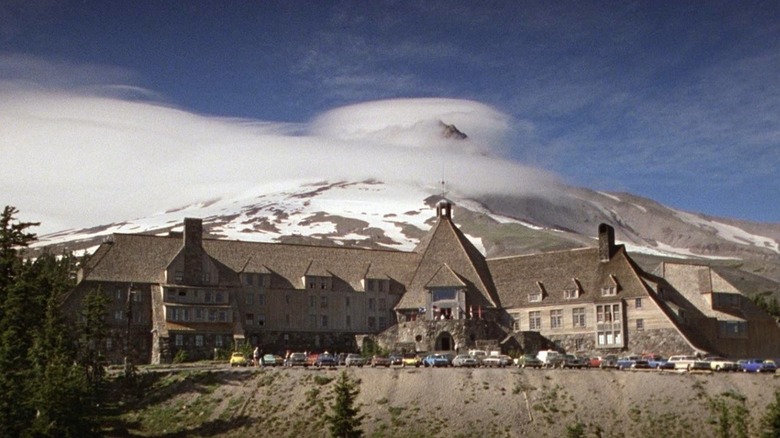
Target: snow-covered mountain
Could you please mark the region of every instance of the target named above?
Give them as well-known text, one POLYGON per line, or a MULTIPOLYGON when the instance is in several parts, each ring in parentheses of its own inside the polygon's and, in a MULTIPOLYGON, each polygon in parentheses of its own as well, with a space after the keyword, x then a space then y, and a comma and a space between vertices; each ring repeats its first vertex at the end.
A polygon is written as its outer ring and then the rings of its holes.
POLYGON ((83 229, 74 229, 41 236, 33 248, 48 248, 53 251, 91 251, 113 233, 140 233, 163 234, 180 229, 184 217, 202 217, 205 231, 213 237, 252 241, 339 245, 411 250, 432 224, 434 213, 432 206, 444 195, 455 204, 454 220, 488 257, 522 254, 594 245, 598 223, 606 222, 615 227, 618 241, 626 245, 634 258, 649 269, 661 258, 690 259, 718 266, 736 283, 744 282, 754 293, 777 292, 780 279, 780 225, 760 224, 713 218, 669 208, 650 200, 624 193, 607 193, 568 187, 549 197, 527 195, 468 198, 451 191, 442 183, 424 187, 409 183, 370 181, 309 182, 293 181, 263 186, 233 197, 217 198, 142 218, 83 229))

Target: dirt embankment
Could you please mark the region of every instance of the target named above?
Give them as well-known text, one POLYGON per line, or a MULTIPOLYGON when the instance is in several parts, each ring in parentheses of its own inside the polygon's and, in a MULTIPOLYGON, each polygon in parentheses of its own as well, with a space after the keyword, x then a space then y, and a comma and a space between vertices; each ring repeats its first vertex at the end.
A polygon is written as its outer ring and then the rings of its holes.
MULTIPOLYGON (((359 401, 363 429, 367 437, 444 437, 501 436, 561 437, 573 430, 581 430, 585 436, 611 437, 644 436, 708 437, 717 435, 723 425, 730 428, 747 427, 750 436, 758 435, 760 418, 780 387, 780 375, 712 374, 681 374, 665 372, 626 372, 595 370, 446 369, 405 368, 380 369, 346 369, 348 376, 360 383, 359 401)), ((276 368, 241 372, 222 370, 163 373, 147 376, 142 401, 126 404, 109 433, 116 436, 228 436, 329 437, 325 416, 333 401, 333 387, 340 371, 276 368)))

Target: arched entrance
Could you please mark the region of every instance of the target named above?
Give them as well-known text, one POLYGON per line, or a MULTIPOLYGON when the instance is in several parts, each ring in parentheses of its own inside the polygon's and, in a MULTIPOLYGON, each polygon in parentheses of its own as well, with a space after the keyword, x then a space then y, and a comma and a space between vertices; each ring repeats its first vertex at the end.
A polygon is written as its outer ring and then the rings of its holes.
POLYGON ((454 349, 454 342, 453 338, 451 334, 447 332, 441 332, 437 337, 435 343, 435 350, 440 351, 449 351, 454 349))

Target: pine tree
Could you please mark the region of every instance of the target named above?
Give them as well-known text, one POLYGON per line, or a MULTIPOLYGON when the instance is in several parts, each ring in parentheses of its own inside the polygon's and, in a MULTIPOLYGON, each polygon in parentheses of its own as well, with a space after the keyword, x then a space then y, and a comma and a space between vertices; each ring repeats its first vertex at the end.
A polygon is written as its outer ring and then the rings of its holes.
POLYGON ((103 350, 108 332, 108 325, 106 321, 107 313, 107 307, 109 300, 99 287, 88 292, 82 303, 79 346, 79 362, 83 366, 89 382, 96 391, 102 382, 103 374, 103 368, 105 359, 103 350))
POLYGON ((356 397, 359 393, 359 388, 357 384, 349 378, 345 370, 341 374, 335 385, 334 390, 336 397, 333 405, 331 406, 332 414, 325 417, 330 426, 331 436, 335 438, 355 438, 362 437, 363 434, 360 428, 363 416, 359 415, 359 408, 355 406, 356 397))
POLYGON ((780 437, 780 390, 775 390, 775 397, 773 402, 769 404, 765 413, 761 420, 761 436, 764 438, 775 438, 780 437))
POLYGON ((17 276, 19 267, 21 263, 21 258, 18 252, 19 248, 25 247, 36 240, 36 234, 25 231, 29 228, 39 225, 39 223, 21 222, 16 221, 14 217, 18 212, 17 208, 10 206, 5 206, 2 215, 0 215, 0 314, 1 316, 6 296, 8 287, 13 284, 17 276))

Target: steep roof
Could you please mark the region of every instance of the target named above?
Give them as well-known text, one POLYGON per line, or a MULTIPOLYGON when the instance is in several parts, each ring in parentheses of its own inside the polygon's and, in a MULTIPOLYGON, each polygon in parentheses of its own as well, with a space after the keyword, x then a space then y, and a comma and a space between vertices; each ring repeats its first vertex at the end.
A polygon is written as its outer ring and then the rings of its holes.
POLYGON ((602 297, 600 288, 617 284, 619 298, 628 298, 646 296, 647 291, 640 278, 640 269, 631 263, 622 246, 618 246, 610 261, 600 263, 598 248, 577 249, 521 256, 505 257, 486 260, 502 305, 506 308, 529 306, 571 304, 579 302, 589 302, 614 301, 614 297, 602 297), (541 302, 529 302, 529 294, 537 294, 541 287, 545 293, 541 302), (579 297, 574 299, 566 299, 563 291, 575 288, 579 289, 579 297))
POLYGON ((470 305, 479 305, 485 308, 497 307, 499 303, 485 258, 469 240, 454 224, 449 216, 440 215, 435 225, 420 242, 415 251, 421 258, 406 292, 396 307, 397 309, 425 307, 427 300, 428 286, 436 274, 443 268, 449 269, 466 286, 466 298, 470 305))
MULTIPOLYGON (((202 244, 206 253, 215 260, 220 268, 225 267, 235 272, 273 273, 279 287, 303 288, 302 280, 305 275, 333 275, 354 290, 364 290, 361 283, 369 269, 374 274, 397 280, 401 284, 408 283, 419 255, 414 253, 389 250, 376 250, 352 248, 204 239, 202 244)), ((181 248, 181 238, 133 234, 115 234, 113 243, 106 243, 96 252, 102 257, 92 257, 84 271, 84 280, 124 282, 157 283, 162 281, 161 274, 181 248)))

